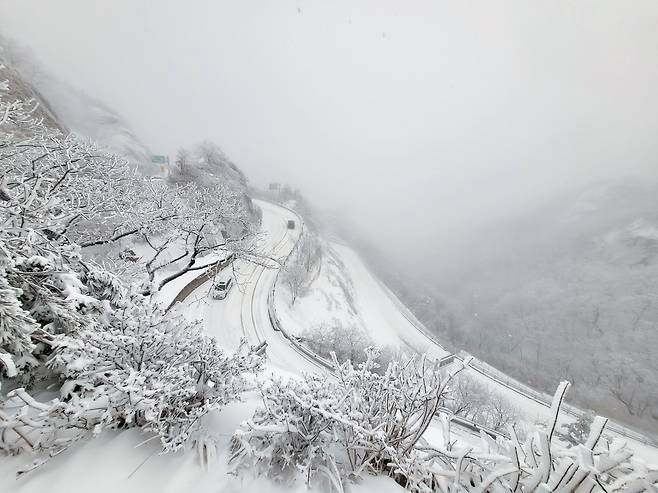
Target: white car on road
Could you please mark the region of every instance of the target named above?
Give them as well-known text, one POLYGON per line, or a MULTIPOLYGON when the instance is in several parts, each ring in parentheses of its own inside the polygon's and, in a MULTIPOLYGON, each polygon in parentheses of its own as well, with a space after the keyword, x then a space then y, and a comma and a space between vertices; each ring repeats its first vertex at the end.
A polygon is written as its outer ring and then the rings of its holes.
POLYGON ((233 279, 232 275, 229 275, 218 279, 214 282, 211 293, 213 299, 220 300, 225 299, 233 285, 233 279))

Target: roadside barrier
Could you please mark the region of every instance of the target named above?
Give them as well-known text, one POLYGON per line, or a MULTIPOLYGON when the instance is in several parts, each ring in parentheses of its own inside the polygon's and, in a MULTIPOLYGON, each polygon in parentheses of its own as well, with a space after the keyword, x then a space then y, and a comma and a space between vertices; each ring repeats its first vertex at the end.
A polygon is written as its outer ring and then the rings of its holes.
POLYGON ((235 256, 231 253, 226 258, 218 260, 208 265, 206 269, 183 287, 167 307, 164 311, 168 311, 177 303, 182 302, 196 289, 207 281, 211 279, 216 275, 234 260, 235 256))
MULTIPOLYGON (((552 397, 547 394, 536 390, 510 377, 494 367, 473 357, 464 351, 447 355, 436 362, 440 368, 457 360, 462 362, 467 358, 472 358, 468 367, 489 379, 509 389, 550 409, 552 397)), ((282 267, 277 272, 272 288, 268 294, 268 315, 273 328, 281 333, 304 358, 334 374, 333 362, 319 355, 303 344, 283 327, 277 314, 275 303, 275 296, 281 270, 294 252, 294 247, 283 260, 282 267)), ((175 303, 184 301, 194 290, 213 277, 235 259, 232 253, 226 258, 210 264, 208 269, 184 286, 167 308, 168 311, 175 303)), ((392 301, 411 324, 428 339, 442 350, 447 351, 435 337, 395 295, 386 285, 376 278, 392 301)), ((657 447, 658 440, 647 437, 622 425, 608 421, 606 429, 626 438, 632 439, 647 445, 657 447)), ((506 435, 455 415, 446 410, 440 411, 450 415, 451 421, 471 431, 478 433, 483 432, 493 437, 506 435)), ((572 405, 564 403, 561 409, 568 414, 577 418, 586 413, 572 405)), ((297 216, 300 233, 297 242, 304 232, 304 221, 297 212, 283 205, 271 202, 297 216)))
MULTIPOLYGON (((552 397, 529 386, 509 376, 485 362, 473 357, 468 367, 489 379, 509 389, 550 409, 552 397)), ((410 312, 387 286, 383 285, 390 299, 398 306, 405 317, 414 327, 441 349, 445 349, 419 320, 410 312)), ((646 436, 621 424, 610 421, 606 424, 606 429, 623 437, 631 439, 650 446, 658 447, 658 440, 646 436)), ((467 357, 473 356, 463 350, 449 355, 439 360, 439 366, 443 366, 455 360, 463 361, 467 357)), ((586 412, 568 403, 563 403, 561 410, 574 417, 579 418, 586 412)))

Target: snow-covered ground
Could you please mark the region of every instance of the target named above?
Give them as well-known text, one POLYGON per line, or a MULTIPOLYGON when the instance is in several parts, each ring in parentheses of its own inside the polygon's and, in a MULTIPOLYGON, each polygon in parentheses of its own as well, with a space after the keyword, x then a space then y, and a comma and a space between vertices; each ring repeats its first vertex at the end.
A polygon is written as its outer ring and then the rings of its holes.
MULTIPOLYGON (((195 453, 160 455, 157 443, 150 442, 137 446, 149 437, 134 430, 106 434, 82 444, 17 481, 14 480, 15 472, 30 460, 26 455, 0 460, 0 491, 23 492, 69 492, 72 488, 97 492, 200 491, 241 492, 260 491, 291 491, 263 478, 235 477, 228 473, 226 453, 229 438, 241 421, 249 416, 259 401, 256 395, 246 396, 246 402, 230 406, 221 413, 209 417, 205 425, 219 435, 218 457, 212 461, 210 471, 203 471, 195 453)), ((326 370, 296 348, 279 332, 273 328, 268 311, 268 298, 277 275, 277 269, 237 260, 235 267, 237 282, 225 300, 214 300, 209 297, 209 283, 202 285, 177 309, 201 317, 208 333, 216 337, 220 345, 229 350, 235 348, 243 336, 252 344, 267 341, 268 368, 265 373, 297 375, 307 372, 326 370)), ((396 299, 370 272, 355 252, 343 245, 332 245, 352 282, 355 309, 370 333, 379 340, 392 340, 396 338, 404 345, 438 358, 448 353, 420 331, 396 299)), ((296 216, 288 210, 266 202, 258 201, 263 213, 263 228, 268 234, 261 247, 263 252, 273 258, 283 258, 294 247, 299 231, 286 229, 286 222, 296 216)), ((391 479, 379 477, 367 479, 353 491, 378 491, 382 493, 402 490, 391 479)), ((510 393, 518 407, 535 414, 540 419, 547 414, 547 408, 516 393, 510 393)), ((639 457, 658 463, 658 449, 630 442, 639 457)), ((429 429, 427 438, 432 441, 443 441, 438 423, 429 429)), ((458 433, 459 439, 471 441, 477 438, 465 430, 458 433)), ((301 480, 293 491, 307 489, 301 480)))
POLYGON ((358 311, 368 331, 377 340, 396 340, 399 346, 409 348, 418 353, 424 353, 433 359, 439 359, 449 354, 446 350, 434 343, 417 329, 406 313, 400 309, 400 302, 370 271, 355 251, 345 245, 334 243, 333 247, 353 282, 355 295, 358 311))
POLYGON ((299 296, 292 306, 289 293, 285 286, 278 286, 275 298, 277 313, 283 326, 290 332, 301 336, 308 327, 338 323, 343 326, 363 330, 379 345, 428 354, 432 359, 439 359, 449 354, 446 350, 436 344, 416 328, 409 313, 402 309, 402 304, 379 280, 374 277, 355 251, 344 245, 337 243, 329 243, 324 246, 324 252, 320 271, 309 287, 308 291, 299 296))
MULTIPOLYGON (((0 491, 4 493, 62 493, 79 492, 102 493, 190 492, 205 493, 231 493, 298 492, 315 491, 307 489, 302 480, 290 486, 277 484, 262 477, 253 477, 243 474, 238 477, 229 473, 228 461, 229 439, 244 418, 251 415, 259 399, 253 394, 246 402, 230 405, 220 413, 212 416, 205 424, 215 432, 218 438, 217 449, 218 455, 212 459, 207 469, 203 468, 196 454, 192 451, 161 455, 158 443, 144 442, 148 437, 134 429, 118 432, 108 432, 95 439, 83 443, 66 455, 55 458, 48 464, 20 479, 14 479, 15 471, 21 468, 28 460, 26 456, 3 458, 0 462, 0 491)), ((403 491, 396 483, 386 477, 367 477, 357 490, 365 492, 393 493, 403 491)))
POLYGON ((279 320, 289 333, 300 336, 307 330, 314 327, 328 328, 335 325, 340 326, 348 330, 362 331, 380 345, 398 347, 401 341, 388 326, 377 325, 363 319, 360 300, 356 298, 353 280, 335 250, 328 244, 323 244, 323 253, 320 268, 307 290, 300 295, 292 305, 289 290, 285 284, 279 284, 275 293, 275 302, 279 320))
MULTIPOLYGON (((396 345, 420 353, 424 353, 434 359, 439 359, 450 354, 433 339, 427 336, 413 316, 386 286, 374 276, 356 252, 347 246, 335 242, 331 246, 332 254, 344 270, 342 274, 343 278, 349 280, 350 290, 357 316, 364 329, 380 344, 396 345)), ((313 323, 336 316, 342 310, 331 303, 321 303, 322 298, 317 292, 329 284, 329 292, 336 292, 325 276, 320 275, 313 285, 309 294, 297 300, 294 309, 290 307, 287 295, 276 296, 277 312, 282 314, 282 323, 299 334, 310 320, 313 323)), ((549 407, 545 404, 520 393, 515 389, 472 368, 467 368, 464 372, 477 381, 490 387, 521 412, 522 419, 529 424, 547 422, 550 417, 549 407)), ((625 440, 638 456, 652 463, 658 464, 658 448, 638 441, 610 433, 614 437, 625 440)), ((560 423, 573 421, 573 417, 563 413, 560 418, 560 423)))

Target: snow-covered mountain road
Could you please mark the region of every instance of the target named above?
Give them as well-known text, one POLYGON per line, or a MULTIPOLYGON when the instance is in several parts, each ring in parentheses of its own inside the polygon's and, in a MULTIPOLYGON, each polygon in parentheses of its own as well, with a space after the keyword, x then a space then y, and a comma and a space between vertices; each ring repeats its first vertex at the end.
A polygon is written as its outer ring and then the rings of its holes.
MULTIPOLYGON (((224 300, 214 300, 208 295, 211 285, 211 280, 200 286, 186 301, 184 310, 188 313, 201 318, 208 333, 216 338, 221 346, 229 350, 238 347, 241 338, 246 338, 249 343, 255 345, 267 341, 267 354, 270 365, 278 370, 298 375, 304 372, 317 371, 327 371, 324 367, 299 350, 272 325, 268 310, 268 297, 276 279, 280 266, 271 265, 267 266, 239 260, 234 263, 236 284, 224 300)), ((281 261, 292 251, 301 231, 298 216, 286 208, 262 201, 256 201, 262 212, 262 227, 264 234, 259 250, 263 256, 281 261), (296 222, 296 229, 287 229, 288 219, 296 222)))
MULTIPOLYGON (((213 300, 209 295, 210 281, 201 286, 185 302, 185 311, 202 318, 208 333, 216 337, 221 345, 228 349, 236 348, 242 336, 255 345, 266 341, 269 364, 279 372, 297 375, 310 371, 328 372, 324 365, 300 349, 273 326, 268 309, 268 297, 275 283, 279 267, 267 267, 238 260, 235 264, 237 284, 224 301, 213 300)), ((422 326, 386 286, 373 275, 355 251, 344 245, 333 244, 353 282, 359 312, 376 341, 379 333, 384 339, 398 338, 400 347, 427 354, 434 360, 450 355, 422 326)), ((282 260, 291 252, 301 232, 298 215, 287 209, 265 201, 257 201, 263 212, 262 224, 265 235, 261 249, 264 255, 282 260), (286 224, 292 218, 298 225, 294 230, 287 229, 286 224)), ((546 403, 527 392, 520 391, 510 378, 468 367, 467 372, 475 379, 491 387, 521 411, 527 422, 544 421, 548 419, 550 410, 546 403)), ((658 463, 658 449, 641 441, 619 435, 626 439, 639 456, 658 463)), ((560 420, 573 420, 571 416, 564 414, 560 420)), ((303 325, 304 321, 298 321, 298 325, 303 325)))
MULTIPOLYGON (((207 332, 217 338, 221 346, 230 349, 236 348, 243 336, 253 345, 267 342, 268 360, 273 367, 295 374, 311 371, 327 371, 323 365, 298 348, 279 331, 274 328, 268 310, 268 297, 273 287, 280 267, 258 265, 242 261, 235 261, 236 284, 225 300, 213 300, 209 295, 211 280, 200 286, 184 303, 186 312, 202 319, 207 332)), ((358 298, 358 308, 366 324, 371 328, 376 341, 380 332, 385 332, 387 340, 397 339, 400 346, 419 352, 424 352, 434 359, 439 359, 449 354, 445 349, 435 343, 415 327, 409 314, 400 309, 401 303, 393 303, 394 296, 374 277, 354 251, 344 246, 334 245, 338 250, 353 281, 355 291, 361 294, 358 298)), ((282 260, 291 252, 301 232, 300 218, 293 212, 283 207, 264 201, 256 201, 263 212, 262 225, 264 236, 260 249, 262 255, 282 260), (295 220, 297 227, 291 230, 286 227, 288 220, 295 220)))

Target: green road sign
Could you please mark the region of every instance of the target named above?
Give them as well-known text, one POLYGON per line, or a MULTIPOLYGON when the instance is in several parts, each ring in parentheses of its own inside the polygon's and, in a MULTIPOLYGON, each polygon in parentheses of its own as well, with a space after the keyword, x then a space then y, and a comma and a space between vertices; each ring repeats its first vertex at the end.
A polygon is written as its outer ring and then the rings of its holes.
POLYGON ((167 155, 152 155, 151 158, 152 163, 159 164, 167 164, 169 160, 167 155))

